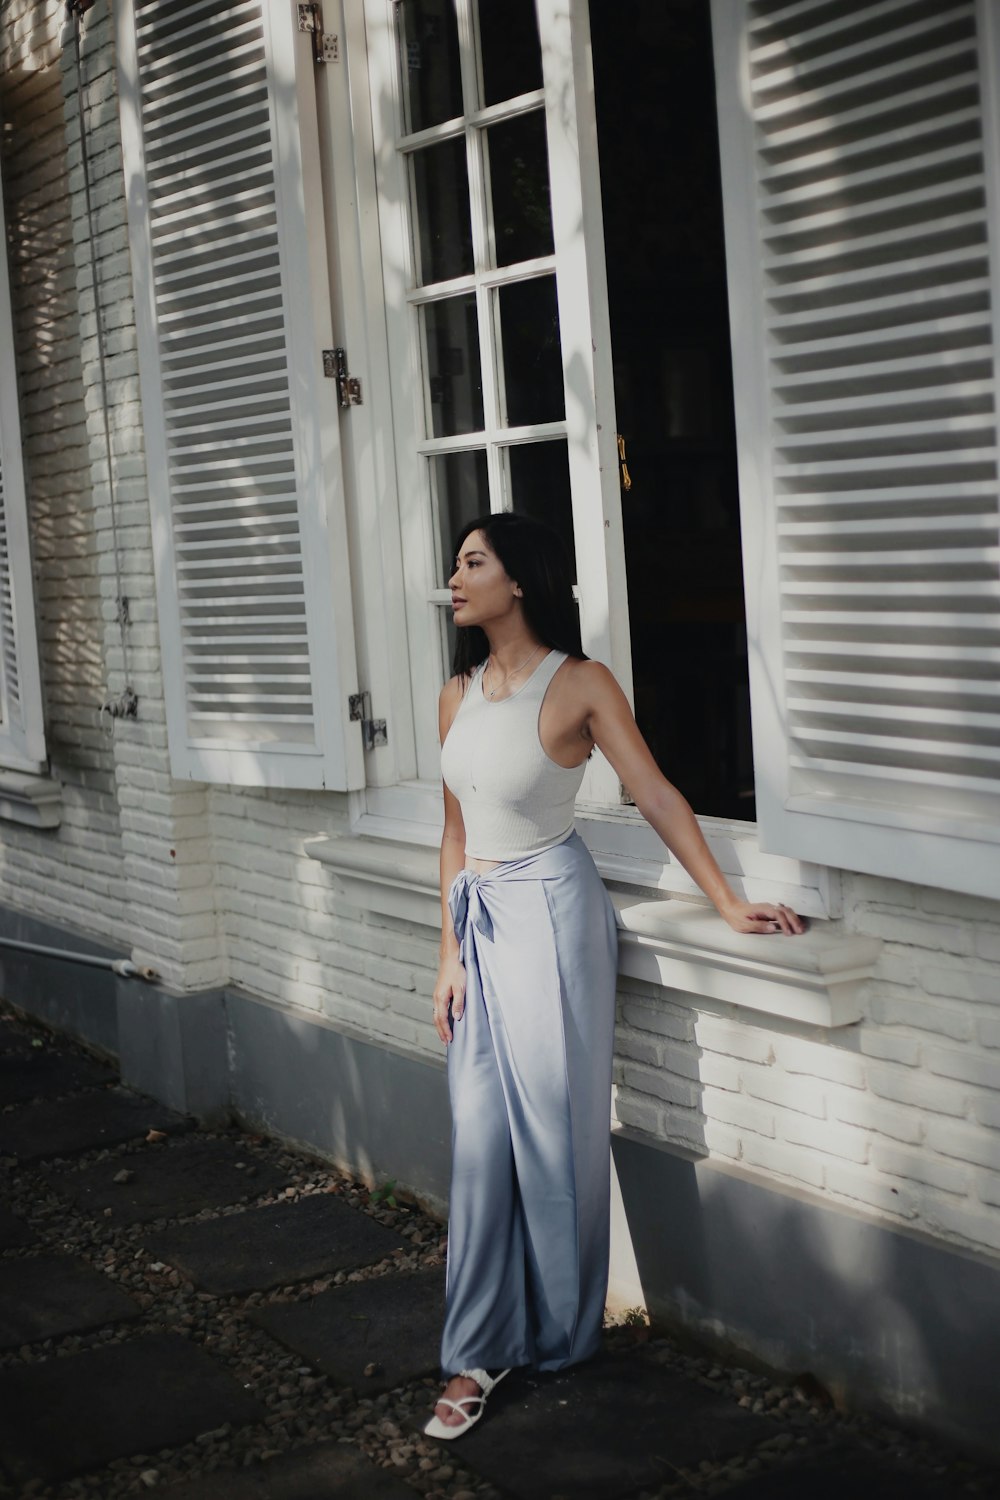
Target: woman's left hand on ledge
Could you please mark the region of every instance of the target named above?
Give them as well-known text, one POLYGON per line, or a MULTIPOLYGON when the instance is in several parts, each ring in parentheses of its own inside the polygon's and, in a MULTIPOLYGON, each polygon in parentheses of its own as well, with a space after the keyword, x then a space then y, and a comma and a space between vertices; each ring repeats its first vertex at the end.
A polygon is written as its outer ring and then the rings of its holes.
POLYGON ((794 935, 805 932, 807 923, 790 908, 780 903, 776 904, 735 900, 719 912, 736 932, 794 935))

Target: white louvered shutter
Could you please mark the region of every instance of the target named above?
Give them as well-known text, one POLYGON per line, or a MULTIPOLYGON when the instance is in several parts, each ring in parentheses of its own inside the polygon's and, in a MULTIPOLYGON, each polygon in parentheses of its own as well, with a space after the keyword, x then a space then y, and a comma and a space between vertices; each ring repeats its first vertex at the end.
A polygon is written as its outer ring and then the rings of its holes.
POLYGON ((0 427, 0 767, 38 773, 45 769, 46 756, 30 543, 21 443, 6 230, 2 194, 0 190, 0 427))
POLYGON ((177 776, 241 784, 344 789, 364 784, 360 729, 347 721, 347 697, 356 687, 336 385, 322 376, 322 349, 332 342, 310 38, 295 31, 291 0, 136 0, 116 7, 124 145, 158 600, 172 769, 177 776))
POLYGON ((734 359, 759 817, 765 847, 821 863, 1000 897, 1000 558, 996 384, 997 274, 996 123, 992 116, 991 17, 964 0, 712 0, 734 359))

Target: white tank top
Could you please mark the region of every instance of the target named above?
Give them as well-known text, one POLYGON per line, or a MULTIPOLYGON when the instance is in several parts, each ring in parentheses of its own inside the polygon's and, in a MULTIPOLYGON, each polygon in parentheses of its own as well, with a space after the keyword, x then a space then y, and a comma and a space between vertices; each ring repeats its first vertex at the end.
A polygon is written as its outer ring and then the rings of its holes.
POLYGON ((491 702, 482 691, 483 663, 475 669, 440 753, 443 780, 460 803, 465 827, 467 857, 505 861, 541 852, 561 842, 573 832, 575 799, 583 778, 585 763, 571 769, 560 766, 547 755, 540 742, 538 727, 541 706, 550 681, 567 654, 552 648, 520 688, 508 697, 491 702))

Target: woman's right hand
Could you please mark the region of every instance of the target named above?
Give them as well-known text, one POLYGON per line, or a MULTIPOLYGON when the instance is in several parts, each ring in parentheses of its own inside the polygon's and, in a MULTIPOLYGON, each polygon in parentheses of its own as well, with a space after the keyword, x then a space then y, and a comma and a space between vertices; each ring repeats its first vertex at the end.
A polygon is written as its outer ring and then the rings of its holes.
POLYGON ((441 1040, 446 1044, 452 1041, 452 1021, 458 1021, 464 1012, 465 1000, 466 972, 458 954, 441 959, 433 996, 433 1013, 434 1025, 441 1040))

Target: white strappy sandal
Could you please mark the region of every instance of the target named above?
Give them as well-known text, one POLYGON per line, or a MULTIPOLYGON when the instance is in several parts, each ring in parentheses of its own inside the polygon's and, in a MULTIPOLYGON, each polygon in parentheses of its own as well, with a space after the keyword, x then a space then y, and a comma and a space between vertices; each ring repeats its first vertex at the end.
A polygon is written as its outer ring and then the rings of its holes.
POLYGON ((465 1433, 482 1417, 487 1398, 495 1387, 511 1370, 504 1370, 493 1379, 486 1371, 481 1369, 460 1370, 459 1377, 472 1379, 480 1388, 480 1394, 465 1396, 456 1402, 442 1396, 436 1404, 445 1404, 465 1419, 461 1422, 453 1425, 446 1424, 434 1413, 424 1428, 424 1434, 442 1440, 451 1441, 465 1433), (475 1409, 471 1412, 464 1409, 471 1403, 475 1409))

